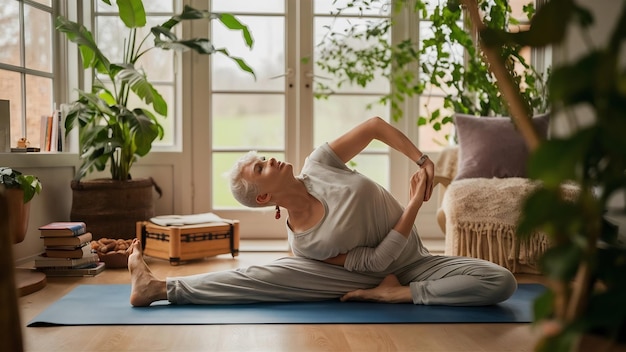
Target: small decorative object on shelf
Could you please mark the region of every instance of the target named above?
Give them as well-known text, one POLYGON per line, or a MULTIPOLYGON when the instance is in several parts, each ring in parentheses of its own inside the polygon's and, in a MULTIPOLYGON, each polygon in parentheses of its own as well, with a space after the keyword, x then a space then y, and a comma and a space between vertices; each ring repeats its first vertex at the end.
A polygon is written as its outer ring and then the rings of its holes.
POLYGON ((23 137, 19 139, 17 143, 17 147, 13 148, 11 148, 11 152, 39 152, 41 148, 34 147, 30 147, 30 143, 27 139, 23 137))
POLYGON ((23 137, 18 140, 17 145, 18 148, 27 148, 30 144, 28 140, 25 138, 23 137))

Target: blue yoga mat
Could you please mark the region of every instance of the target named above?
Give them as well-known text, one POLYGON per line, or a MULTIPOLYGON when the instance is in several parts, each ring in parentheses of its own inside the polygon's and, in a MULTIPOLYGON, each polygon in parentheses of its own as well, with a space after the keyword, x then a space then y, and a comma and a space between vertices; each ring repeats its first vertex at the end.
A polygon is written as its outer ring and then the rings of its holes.
POLYGON ((220 324, 336 324, 419 323, 527 323, 532 321, 532 302, 546 288, 538 284, 520 284, 513 296, 506 301, 493 306, 473 307, 430 306, 407 304, 394 304, 363 302, 343 302, 337 301, 270 303, 263 303, 230 305, 171 305, 166 302, 156 303, 148 307, 133 307, 129 305, 130 285, 125 284, 115 285, 80 285, 49 307, 28 323, 29 327, 64 325, 197 325, 220 324))

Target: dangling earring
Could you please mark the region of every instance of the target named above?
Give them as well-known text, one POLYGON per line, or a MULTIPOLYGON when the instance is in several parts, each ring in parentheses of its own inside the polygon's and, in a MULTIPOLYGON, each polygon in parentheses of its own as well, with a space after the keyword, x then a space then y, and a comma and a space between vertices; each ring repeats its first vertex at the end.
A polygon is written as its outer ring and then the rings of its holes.
POLYGON ((275 219, 280 219, 281 215, 280 213, 280 209, 278 205, 276 205, 276 208, 275 219))

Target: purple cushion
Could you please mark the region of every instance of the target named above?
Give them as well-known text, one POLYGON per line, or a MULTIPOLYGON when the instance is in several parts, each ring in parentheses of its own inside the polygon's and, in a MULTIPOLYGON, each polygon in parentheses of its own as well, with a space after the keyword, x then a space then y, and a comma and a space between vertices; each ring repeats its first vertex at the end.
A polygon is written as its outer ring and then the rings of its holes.
MULTIPOLYGON (((458 170, 455 180, 470 178, 488 178, 527 177, 527 163, 529 155, 528 149, 525 141, 509 117, 478 117, 470 115, 455 114, 455 126, 459 145, 458 170)), ((549 119, 547 114, 533 117, 533 123, 539 134, 540 138, 546 138, 548 133, 549 119)))

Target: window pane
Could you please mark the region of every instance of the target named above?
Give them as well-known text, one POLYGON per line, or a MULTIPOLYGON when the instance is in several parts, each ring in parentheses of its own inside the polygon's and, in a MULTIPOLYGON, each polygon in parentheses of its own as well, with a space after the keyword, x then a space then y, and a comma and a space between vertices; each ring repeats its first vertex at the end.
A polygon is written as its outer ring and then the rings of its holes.
POLYGON ((26 75, 25 87, 27 92, 26 97, 26 135, 31 146, 40 146, 40 138, 41 116, 50 116, 53 112, 53 92, 52 87, 53 83, 52 79, 30 75, 26 75))
POLYGON ((33 1, 47 6, 51 6, 52 0, 33 0, 33 1))
POLYGON ((389 183, 389 171, 390 167, 389 162, 389 157, 387 154, 383 155, 370 155, 361 153, 347 164, 350 168, 356 169, 360 173, 367 176, 375 181, 383 187, 388 187, 389 183))
POLYGON ((218 21, 212 21, 212 39, 216 48, 222 48, 226 47, 232 56, 243 58, 252 68, 257 76, 256 82, 252 75, 241 70, 237 64, 225 56, 218 53, 212 55, 212 82, 214 90, 255 90, 276 91, 284 89, 285 80, 284 75, 286 71, 285 64, 285 22, 284 17, 266 17, 238 16, 239 20, 248 26, 253 35, 254 41, 253 50, 248 49, 239 31, 233 31, 226 28, 218 21))
MULTIPOLYGON (((153 49, 155 50, 151 50, 141 57, 136 66, 137 69, 146 72, 149 82, 153 83, 160 81, 173 82, 175 79, 174 61, 175 51, 171 50, 153 49)), ((154 19, 150 19, 150 28, 154 25, 160 25, 162 22, 160 17, 158 22, 154 19)), ((148 42, 152 43, 153 41, 151 37, 148 42)))
MULTIPOLYGON (((6 100, 10 100, 11 134, 10 139, 12 147, 15 147, 19 138, 23 137, 24 135, 21 116, 22 116, 22 86, 19 73, 4 70, 0 70, 0 99, 6 100)), ((31 144, 31 146, 36 146, 36 144, 31 144)))
POLYGON ((535 1, 527 0, 512 0, 508 2, 511 9, 511 17, 523 22, 524 21, 529 21, 527 15, 525 14, 523 9, 526 5, 535 3, 535 1))
MULTIPOLYGON (((156 1, 152 0, 153 1, 143 1, 144 9, 146 13, 153 12, 163 12, 172 13, 174 8, 173 1, 171 0, 160 0, 156 1)), ((108 13, 117 12, 117 5, 115 1, 111 1, 111 5, 108 5, 102 1, 97 0, 96 3, 96 12, 108 13)))
MULTIPOLYGON (((125 39, 129 38, 130 29, 126 27, 118 17, 114 16, 98 16, 96 19, 96 28, 98 28, 96 35, 98 45, 101 50, 112 62, 119 63, 123 61, 125 39)), ((174 52, 158 49, 154 49, 142 56, 136 64, 137 69, 146 71, 148 79, 152 82, 159 80, 173 80, 174 73, 173 66, 173 58, 174 52)), ((169 17, 159 16, 161 17, 148 17, 147 21, 147 25, 137 30, 137 43, 150 34, 150 28, 166 21, 169 17)), ((142 48, 144 50, 153 46, 153 41, 151 35, 145 42, 142 48)))
POLYGON ((438 8, 439 8, 439 12, 441 12, 441 8, 442 4, 440 1, 435 1, 431 2, 429 1, 424 3, 426 10, 426 18, 428 19, 433 15, 435 10, 438 8))
MULTIPOLYGON (((440 69, 444 67, 452 68, 451 65, 456 64, 462 65, 464 58, 464 48, 459 44, 452 45, 447 44, 442 47, 442 51, 449 53, 449 58, 438 58, 437 55, 436 48, 431 47, 427 48, 425 55, 421 56, 423 63, 421 66, 427 66, 431 69, 434 67, 439 67, 440 69)), ((428 21, 422 21, 420 24, 420 33, 421 37, 420 42, 426 40, 434 38, 434 34, 432 28, 432 22, 428 21)), ((455 90, 453 87, 446 87, 445 90, 441 88, 432 86, 427 80, 424 92, 427 94, 454 94, 455 90)), ((451 80, 451 73, 442 78, 436 78, 440 81, 444 80, 448 81, 451 80)), ((425 75, 425 73, 420 68, 420 75, 425 75)))
POLYGON ((233 147, 246 149, 279 148, 285 148, 285 118, 284 107, 285 103, 283 95, 254 94, 214 94, 212 102, 212 113, 213 119, 212 132, 213 144, 215 148, 233 147))
POLYGON ((113 62, 121 62, 123 57, 124 50, 123 45, 126 40, 122 39, 128 37, 129 33, 129 29, 125 27, 118 17, 114 16, 98 16, 95 20, 96 26, 95 35, 98 46, 105 56, 106 56, 113 62))
POLYGON ((20 39, 19 10, 19 3, 16 1, 4 1, 3 5, 0 9, 0 28, 2 28, 0 36, 0 62, 17 66, 20 66, 20 39))
POLYGON ((152 144, 160 146, 174 146, 176 143, 175 139, 176 135, 176 119, 182 118, 182 116, 177 116, 177 110, 175 104, 175 89, 170 85, 164 85, 154 84, 154 88, 159 92, 168 104, 168 113, 166 117, 155 114, 157 118, 164 128, 164 136, 162 140, 157 140, 152 144))
MULTIPOLYGON (((314 104, 315 117, 314 122, 314 144, 318 146, 325 142, 331 141, 338 137, 361 122, 372 116, 378 116, 387 120, 389 114, 388 107, 377 103, 377 97, 371 96, 335 96, 322 100, 315 99, 314 104), (371 110, 366 107, 371 104, 371 110)), ((377 149, 381 148, 381 144, 369 146, 372 148, 377 149)))
MULTIPOLYGON (((242 206, 235 200, 230 191, 229 181, 227 175, 234 163, 246 153, 239 152, 216 152, 212 154, 212 192, 213 190, 212 198, 213 208, 238 208, 250 210, 250 208, 242 206)), ((273 157, 279 160, 285 160, 284 153, 260 153, 258 154, 267 157, 273 157)))
POLYGON ((212 11, 217 12, 244 12, 249 13, 253 12, 260 13, 284 13, 284 6, 285 0, 261 0, 263 1, 255 0, 211 0, 212 7, 212 11))
POLYGON ((160 0, 156 1, 143 1, 144 8, 147 13, 154 12, 160 12, 173 13, 174 11, 174 1, 170 0, 160 0))
POLYGON ((314 0, 314 10, 315 14, 323 14, 336 13, 338 9, 342 9, 342 14, 354 14, 373 15, 386 16, 390 14, 391 7, 389 5, 390 2, 372 2, 372 5, 367 7, 357 7, 346 8, 346 4, 351 1, 347 0, 314 0))
MULTIPOLYGON (((370 24, 367 23, 379 23, 384 20, 379 19, 341 18, 336 19, 330 18, 315 18, 314 22, 315 48, 315 62, 321 61, 320 57, 333 57, 326 54, 328 46, 337 47, 337 43, 332 45, 333 41, 344 42, 353 49, 358 50, 363 50, 378 47, 378 43, 356 38, 347 41, 346 37, 351 29, 358 33, 363 33, 370 24)), ((356 84, 343 83, 341 87, 337 87, 338 79, 333 76, 333 80, 327 79, 328 74, 315 64, 315 81, 321 84, 330 86, 335 92, 360 92, 381 93, 386 94, 389 90, 389 83, 382 70, 373 73, 374 79, 364 88, 356 84)), ((349 54, 345 52, 340 55, 345 58, 349 54)), ((351 33, 350 38, 354 37, 351 33)))
POLYGON ((30 69, 40 70, 46 72, 51 72, 53 63, 52 54, 52 23, 51 14, 26 5, 24 7, 26 21, 25 22, 25 66, 30 69))

